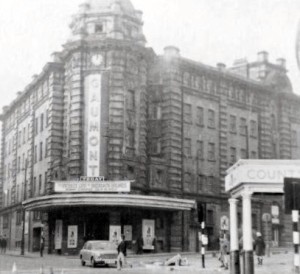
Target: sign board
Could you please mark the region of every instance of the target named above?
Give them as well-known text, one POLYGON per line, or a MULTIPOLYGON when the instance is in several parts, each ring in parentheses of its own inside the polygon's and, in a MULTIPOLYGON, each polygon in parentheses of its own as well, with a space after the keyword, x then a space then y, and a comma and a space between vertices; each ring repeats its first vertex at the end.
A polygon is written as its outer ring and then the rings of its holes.
POLYGON ((262 220, 265 222, 270 222, 271 220, 271 215, 268 213, 264 213, 262 216, 262 220))
POLYGON ((284 181, 284 198, 285 212, 286 214, 290 214, 292 210, 299 210, 300 208, 300 178, 285 178, 284 181))
POLYGON ((208 236, 206 234, 202 234, 201 239, 202 245, 208 245, 208 236))
POLYGON ((220 226, 221 230, 229 230, 229 219, 228 217, 224 215, 224 216, 221 217, 220 222, 220 226))
POLYGON ((116 244, 116 246, 117 246, 121 238, 121 226, 115 226, 111 225, 109 228, 109 241, 110 241, 116 244))
POLYGON ((55 240, 54 238, 55 246, 56 251, 57 249, 61 249, 62 247, 62 238, 63 224, 62 220, 56 220, 55 225, 55 240))
POLYGON ((26 236, 29 232, 29 212, 27 211, 25 211, 25 226, 24 233, 26 236))
POLYGON ((82 192, 130 192, 131 186, 130 181, 101 181, 97 182, 81 181, 55 181, 54 184, 54 191, 57 192, 63 193, 82 192))
POLYGON ((85 121, 87 126, 86 130, 87 150, 85 157, 86 159, 86 172, 87 176, 100 176, 100 166, 101 144, 101 119, 102 83, 102 75, 99 73, 93 73, 95 74, 90 74, 85 77, 85 117, 85 121))
POLYGON ((76 225, 71 225, 73 226, 68 226, 68 232, 67 247, 70 248, 75 248, 77 247, 78 235, 78 226, 76 225))
POLYGON ((92 177, 85 176, 81 176, 79 180, 82 181, 104 181, 105 177, 104 179, 104 176, 92 177))
POLYGON ((289 177, 293 178, 300 177, 300 166, 295 163, 294 165, 292 160, 290 165, 285 162, 280 165, 280 160, 274 160, 274 164, 271 164, 271 159, 268 164, 264 164, 263 159, 258 163, 251 163, 249 160, 249 163, 242 164, 234 168, 234 165, 230 170, 229 168, 228 174, 225 178, 225 191, 227 192, 243 183, 262 183, 269 184, 274 183, 283 184, 284 178, 289 177))
POLYGON ((143 249, 152 250, 154 249, 153 242, 155 234, 155 220, 145 219, 143 219, 142 222, 142 232, 143 240, 144 244, 143 249))

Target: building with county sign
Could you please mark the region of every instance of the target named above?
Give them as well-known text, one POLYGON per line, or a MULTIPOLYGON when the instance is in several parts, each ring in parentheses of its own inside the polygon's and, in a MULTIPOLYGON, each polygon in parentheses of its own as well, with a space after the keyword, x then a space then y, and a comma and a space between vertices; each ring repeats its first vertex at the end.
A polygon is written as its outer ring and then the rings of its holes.
MULTIPOLYGON (((213 67, 181 57, 178 47, 167 46, 161 56, 147 46, 143 30, 142 12, 135 9, 129 0, 86 0, 72 18, 71 33, 61 52, 55 52, 40 74, 34 76, 32 80, 9 106, 4 107, 1 115, 2 129, 1 185, 0 194, 0 234, 8 238, 8 248, 14 250, 25 244, 25 250, 35 251, 39 249, 41 230, 45 236, 45 247, 49 253, 77 254, 86 240, 93 239, 114 241, 124 232, 130 249, 135 250, 137 242, 143 237, 144 251, 156 248, 157 252, 199 250, 198 234, 201 222, 205 222, 205 229, 208 236, 208 248, 217 248, 219 231, 228 229, 228 195, 225 190, 225 171, 240 159, 300 159, 300 97, 294 94, 287 73, 285 60, 280 58, 274 63, 269 61, 267 52, 260 52, 253 63, 243 59, 235 61, 233 66, 227 68, 223 63, 213 67)), ((290 216, 285 215, 282 206, 282 195, 261 195, 254 196, 252 206, 252 227, 269 237, 273 244, 283 246, 291 243, 290 216), (267 224, 261 219, 264 213, 269 213, 276 222, 267 224)), ((257 177, 272 178, 280 171, 270 170, 253 170, 243 175, 249 179, 257 177)))

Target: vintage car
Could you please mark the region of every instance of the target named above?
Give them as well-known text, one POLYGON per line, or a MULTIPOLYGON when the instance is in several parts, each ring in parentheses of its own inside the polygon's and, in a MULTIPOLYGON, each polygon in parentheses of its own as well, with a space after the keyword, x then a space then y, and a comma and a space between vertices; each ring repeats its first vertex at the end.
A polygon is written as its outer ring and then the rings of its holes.
POLYGON ((117 248, 116 244, 109 241, 87 241, 84 245, 80 252, 80 258, 82 266, 89 264, 93 267, 97 265, 107 266, 110 265, 116 265, 117 263, 117 257, 118 255, 117 248))

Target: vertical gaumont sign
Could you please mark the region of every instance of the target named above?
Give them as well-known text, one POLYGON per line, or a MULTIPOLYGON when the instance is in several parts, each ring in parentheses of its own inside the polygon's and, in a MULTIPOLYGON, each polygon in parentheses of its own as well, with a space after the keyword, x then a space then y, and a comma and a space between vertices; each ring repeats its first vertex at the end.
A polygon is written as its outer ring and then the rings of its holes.
POLYGON ((85 77, 85 106, 86 136, 86 142, 87 147, 86 154, 86 176, 100 176, 100 160, 101 138, 100 140, 101 132, 101 83, 102 77, 100 73, 96 74, 90 74, 85 77))

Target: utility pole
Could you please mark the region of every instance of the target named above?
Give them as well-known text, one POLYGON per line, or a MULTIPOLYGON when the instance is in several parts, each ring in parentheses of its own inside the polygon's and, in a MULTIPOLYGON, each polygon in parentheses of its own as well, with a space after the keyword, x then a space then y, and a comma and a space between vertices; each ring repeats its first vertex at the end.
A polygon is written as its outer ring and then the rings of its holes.
MULTIPOLYGON (((22 204, 22 232, 21 249, 21 255, 24 255, 25 245, 25 216, 26 212, 24 207, 22 204)), ((24 180, 24 186, 23 201, 25 201, 27 197, 26 193, 27 191, 27 168, 28 162, 26 158, 25 163, 24 180)))

